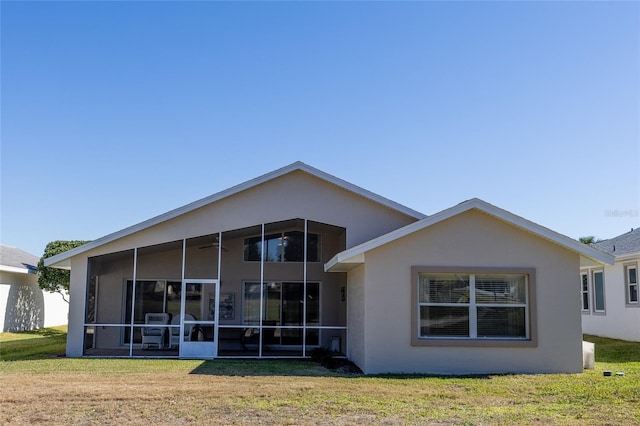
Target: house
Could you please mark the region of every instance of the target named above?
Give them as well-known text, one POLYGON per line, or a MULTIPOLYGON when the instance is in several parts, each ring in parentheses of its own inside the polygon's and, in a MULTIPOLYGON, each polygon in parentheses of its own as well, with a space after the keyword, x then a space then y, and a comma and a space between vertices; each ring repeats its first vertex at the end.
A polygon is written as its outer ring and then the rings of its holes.
POLYGON ((575 294, 575 271, 582 267, 598 267, 613 262, 613 257, 478 199, 469 200, 430 217, 300 162, 295 163, 45 260, 46 266, 71 269, 70 317, 66 356, 178 357, 183 358, 296 358, 308 356, 316 348, 326 348, 352 360, 366 373, 394 372, 455 374, 525 372, 582 372, 582 339, 580 307, 575 294))
POLYGON ((40 258, 16 248, 0 244, 0 331, 26 331, 46 327, 62 325, 67 323, 68 304, 60 294, 47 292, 41 289, 38 284, 37 265, 40 258))
POLYGON ((638 266, 640 262, 640 227, 626 233, 610 239, 594 243, 593 247, 614 256, 616 262, 612 265, 606 265, 584 268, 580 270, 583 332, 599 336, 640 342, 640 312, 638 274, 638 266))

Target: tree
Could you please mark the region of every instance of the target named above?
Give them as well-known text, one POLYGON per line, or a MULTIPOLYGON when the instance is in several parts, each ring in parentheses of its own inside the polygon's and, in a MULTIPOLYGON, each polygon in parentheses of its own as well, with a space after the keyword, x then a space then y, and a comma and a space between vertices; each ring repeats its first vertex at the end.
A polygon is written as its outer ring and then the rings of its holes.
POLYGON ((584 244, 590 245, 594 243, 599 241, 593 236, 586 236, 585 237, 581 237, 580 236, 579 241, 584 244))
POLYGON ((62 253, 89 242, 89 241, 74 240, 72 241, 57 240, 47 244, 43 255, 37 265, 39 274, 38 283, 40 288, 49 292, 61 294, 62 298, 68 303, 66 296, 69 290, 70 276, 70 271, 44 266, 44 260, 55 255, 62 253))

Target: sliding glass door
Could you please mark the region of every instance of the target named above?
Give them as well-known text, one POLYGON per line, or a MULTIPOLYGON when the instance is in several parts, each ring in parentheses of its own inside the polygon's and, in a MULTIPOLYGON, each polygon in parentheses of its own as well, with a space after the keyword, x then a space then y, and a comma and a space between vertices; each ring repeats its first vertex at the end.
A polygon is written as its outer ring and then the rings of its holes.
POLYGON ((307 330, 305 343, 303 336, 306 327, 311 326, 317 327, 320 323, 320 284, 315 282, 305 284, 298 282, 266 282, 263 286, 263 302, 261 307, 260 300, 260 283, 247 281, 244 285, 244 303, 245 309, 244 324, 254 326, 262 326, 262 345, 268 345, 287 346, 318 345, 318 330, 307 330), (259 320, 262 307, 262 321, 259 320))

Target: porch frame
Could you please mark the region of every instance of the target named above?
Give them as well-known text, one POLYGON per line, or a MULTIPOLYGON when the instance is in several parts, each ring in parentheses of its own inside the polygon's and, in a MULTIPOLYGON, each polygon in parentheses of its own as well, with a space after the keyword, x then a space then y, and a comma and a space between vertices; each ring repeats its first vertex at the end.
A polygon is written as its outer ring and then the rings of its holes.
MULTIPOLYGON (((302 326, 287 326, 283 325, 271 326, 264 326, 264 297, 266 252, 265 227, 266 223, 260 223, 261 241, 260 272, 260 312, 259 325, 250 327, 259 330, 258 355, 240 356, 219 355, 219 329, 233 329, 247 327, 243 322, 242 313, 239 324, 220 324, 218 306, 216 306, 216 316, 214 330, 216 342, 215 347, 215 352, 210 358, 291 358, 296 359, 308 357, 307 330, 319 330, 319 344, 321 344, 321 330, 333 330, 343 335, 341 353, 347 353, 348 348, 347 331, 347 326, 319 325, 308 326, 307 321, 308 229, 308 218, 304 220, 303 261, 302 281, 304 302, 302 308, 302 326), (272 328, 282 329, 296 329, 302 332, 301 356, 284 355, 280 356, 263 354, 263 330, 272 328)), ((148 358, 179 358, 180 351, 175 355, 167 353, 138 355, 134 353, 134 349, 139 349, 140 344, 134 342, 134 330, 145 327, 145 324, 135 324, 136 289, 138 270, 138 250, 148 246, 140 246, 128 250, 133 250, 133 281, 130 318, 130 323, 107 323, 87 322, 86 304, 83 313, 83 348, 82 357, 148 358), (86 350, 87 329, 99 327, 129 329, 128 355, 109 354, 86 355, 86 350)), ((212 279, 217 281, 216 304, 219 303, 222 274, 222 254, 223 232, 219 230, 218 234, 217 261, 217 277, 212 279)), ((188 238, 182 238, 182 243, 181 281, 196 279, 209 280, 201 278, 190 278, 185 275, 185 263, 188 238)), ((87 278, 85 284, 85 300, 89 283, 91 279, 89 263, 91 258, 87 258, 87 278)), ((179 328, 181 337, 184 332, 184 322, 181 317, 179 328)), ((185 310, 184 299, 182 294, 181 307, 181 313, 185 310)), ((345 309, 345 324, 348 324, 348 310, 345 309)), ((95 300, 96 312, 100 301, 95 300)), ((167 325, 169 330, 179 326, 167 325)), ((114 353, 119 351, 105 349, 114 353)))

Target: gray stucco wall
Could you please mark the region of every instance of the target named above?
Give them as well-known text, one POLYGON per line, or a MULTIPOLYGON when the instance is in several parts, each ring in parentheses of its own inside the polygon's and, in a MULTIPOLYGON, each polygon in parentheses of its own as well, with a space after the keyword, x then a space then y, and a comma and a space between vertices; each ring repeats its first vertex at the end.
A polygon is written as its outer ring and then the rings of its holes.
MULTIPOLYGON (((582 371, 580 310, 577 284, 579 265, 579 255, 480 212, 469 211, 366 253, 364 296, 365 321, 364 361, 360 365, 366 373, 392 372, 461 374, 480 373, 555 373, 560 372, 573 373, 582 371), (412 266, 499 267, 536 268, 535 293, 538 307, 531 313, 537 327, 537 347, 455 347, 411 346, 412 266)), ((361 282, 362 271, 351 271, 348 284, 361 282)))
POLYGON ((348 346, 347 357, 362 369, 366 368, 365 345, 365 329, 364 325, 366 321, 365 302, 365 266, 359 266, 348 272, 348 302, 347 306, 348 314, 348 328, 347 332, 348 346))
MULTIPOLYGON (((415 221, 416 219, 362 197, 300 171, 297 171, 199 209, 96 248, 71 259, 71 301, 67 350, 67 356, 82 356, 82 346, 88 258, 158 244, 273 222, 296 218, 302 218, 347 229, 346 234, 341 237, 340 244, 350 247, 415 221)), ((223 252, 223 269, 221 280, 221 292, 236 292, 236 301, 241 297, 239 287, 242 280, 253 279, 259 275, 259 264, 237 266, 238 260, 225 260, 223 252)), ((314 274, 323 274, 323 299, 335 300, 341 286, 345 284, 345 277, 341 274, 324 274, 322 264, 310 265, 308 280, 314 280, 314 274)), ((122 304, 122 278, 128 272, 120 270, 111 277, 100 278, 100 297, 107 297, 102 293, 107 291, 114 304, 122 304)), ((291 277, 301 277, 299 266, 268 265, 265 269, 265 279, 269 280, 271 276, 281 280, 287 277, 286 268, 292 268, 291 277), (277 275, 271 275, 272 268, 279 268, 277 275)), ((158 269, 148 272, 142 266, 138 272, 137 278, 169 279, 176 275, 175 266, 167 267, 166 276, 161 276, 158 269)), ((337 325, 344 325, 347 320, 336 305, 337 325)), ((108 319, 120 322, 121 312, 114 309, 108 319)), ((243 243, 239 240, 224 242, 231 253, 231 245, 243 243)), ((167 265, 175 265, 175 257, 167 265)), ((338 241, 326 241, 333 246, 338 241)))

